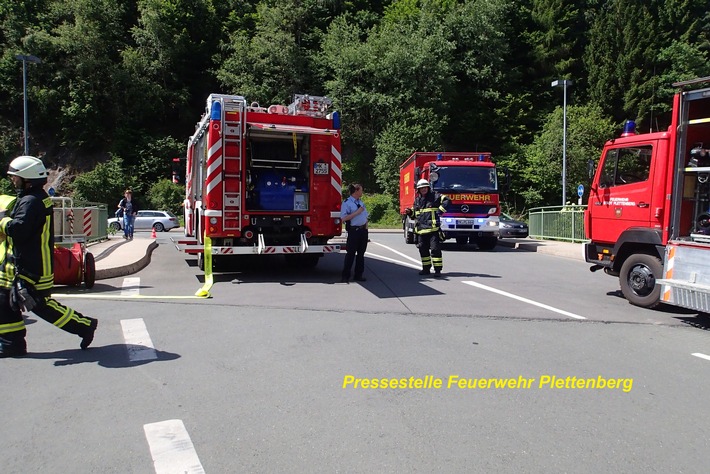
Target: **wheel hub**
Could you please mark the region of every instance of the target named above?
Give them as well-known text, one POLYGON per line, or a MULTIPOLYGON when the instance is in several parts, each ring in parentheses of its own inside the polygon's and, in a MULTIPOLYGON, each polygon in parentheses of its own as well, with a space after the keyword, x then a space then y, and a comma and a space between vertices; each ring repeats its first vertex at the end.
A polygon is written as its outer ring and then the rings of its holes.
POLYGON ((645 266, 641 265, 633 268, 629 275, 628 282, 631 289, 640 296, 646 296, 651 293, 655 285, 655 279, 650 269, 645 266))

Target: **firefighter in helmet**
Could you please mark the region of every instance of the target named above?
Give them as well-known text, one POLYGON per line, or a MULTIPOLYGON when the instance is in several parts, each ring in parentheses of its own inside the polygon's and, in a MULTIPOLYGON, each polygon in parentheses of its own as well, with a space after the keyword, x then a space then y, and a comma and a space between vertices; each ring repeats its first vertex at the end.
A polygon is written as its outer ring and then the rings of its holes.
POLYGON ((13 357, 25 355, 27 351, 25 338, 26 332, 22 312, 31 312, 58 327, 81 338, 80 347, 85 350, 93 340, 98 321, 61 304, 50 297, 54 282, 53 267, 54 238, 53 233, 53 203, 43 188, 47 181, 48 173, 41 160, 31 156, 20 156, 10 163, 8 174, 18 193, 11 211, 0 210, 0 237, 6 239, 4 260, 0 266, 0 357, 13 357))
POLYGON ((407 214, 415 219, 415 231, 417 238, 417 243, 422 263, 422 269, 418 274, 422 275, 429 275, 433 266, 435 276, 440 276, 443 268, 443 261, 441 248, 440 213, 445 212, 450 201, 447 196, 434 192, 426 179, 420 179, 416 185, 417 192, 412 209, 407 209, 407 214))

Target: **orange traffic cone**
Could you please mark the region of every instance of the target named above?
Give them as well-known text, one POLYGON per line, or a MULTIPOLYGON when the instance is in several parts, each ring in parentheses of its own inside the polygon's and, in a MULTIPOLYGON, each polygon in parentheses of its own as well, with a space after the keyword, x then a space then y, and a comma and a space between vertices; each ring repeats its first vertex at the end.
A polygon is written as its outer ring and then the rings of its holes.
POLYGON ((157 237, 156 231, 154 227, 152 229, 151 237, 152 239, 156 239, 157 237))

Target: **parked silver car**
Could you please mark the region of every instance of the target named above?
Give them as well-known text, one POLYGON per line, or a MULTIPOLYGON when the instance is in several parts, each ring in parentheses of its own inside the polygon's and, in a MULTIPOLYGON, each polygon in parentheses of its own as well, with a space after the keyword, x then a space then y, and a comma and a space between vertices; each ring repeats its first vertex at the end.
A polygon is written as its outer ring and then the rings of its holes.
MULTIPOLYGON (((134 230, 148 230, 154 228, 157 232, 168 231, 179 226, 179 220, 171 211, 146 210, 139 210, 134 223, 134 230)), ((123 229, 123 218, 118 218, 114 217, 108 219, 108 228, 117 232, 123 229)))
POLYGON ((529 234, 528 224, 524 222, 513 219, 511 216, 505 213, 501 212, 499 219, 499 238, 527 238, 529 234))

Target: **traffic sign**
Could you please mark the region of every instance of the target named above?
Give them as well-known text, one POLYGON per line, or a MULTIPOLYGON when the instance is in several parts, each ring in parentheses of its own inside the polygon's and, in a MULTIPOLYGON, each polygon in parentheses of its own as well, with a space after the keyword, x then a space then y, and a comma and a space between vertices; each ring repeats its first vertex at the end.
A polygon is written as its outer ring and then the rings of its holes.
POLYGON ((584 186, 581 184, 580 184, 577 189, 578 196, 581 197, 583 196, 584 192, 584 186))

